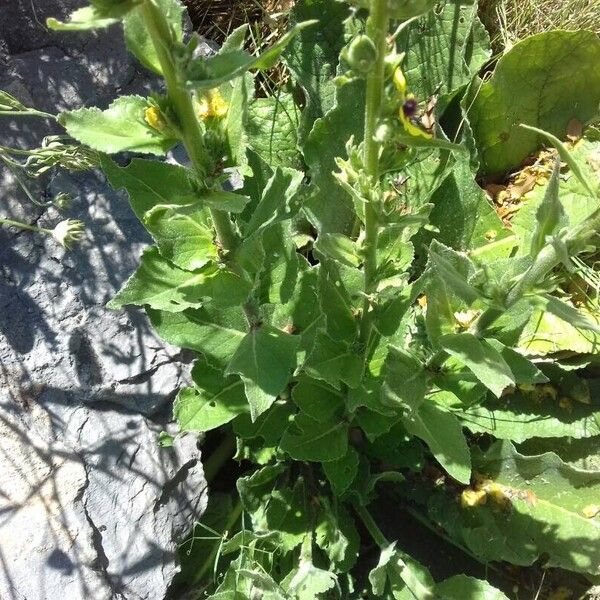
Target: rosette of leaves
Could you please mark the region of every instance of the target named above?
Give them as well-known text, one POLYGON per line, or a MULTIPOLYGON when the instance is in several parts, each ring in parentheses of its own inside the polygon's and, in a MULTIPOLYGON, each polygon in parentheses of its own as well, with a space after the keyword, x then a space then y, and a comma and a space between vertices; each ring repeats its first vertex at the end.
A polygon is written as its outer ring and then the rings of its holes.
MULTIPOLYGON (((599 435, 595 398, 561 414, 558 382, 568 367, 524 349, 519 340, 540 312, 595 337, 600 331, 593 315, 558 297, 555 270, 596 250, 599 217, 597 181, 590 181, 585 165, 558 140, 537 129, 534 134, 554 145, 590 205, 587 214, 574 214, 563 202, 560 164, 554 170, 526 236, 507 230, 475 181, 478 155, 483 124, 462 130, 462 146, 451 141, 438 123, 447 109, 449 123, 490 52, 473 4, 455 0, 430 13, 431 2, 364 2, 369 14, 330 0, 298 1, 292 30, 259 57, 244 51, 245 27, 234 31, 216 56, 196 57, 196 37, 184 41, 178 0, 95 0, 55 28, 82 29, 122 22, 128 47, 144 66, 165 77, 165 95, 120 97, 105 110, 89 107, 61 114, 59 120, 73 138, 101 153, 101 167, 113 187, 127 190, 133 210, 155 241, 141 256, 139 267, 111 302, 110 307, 142 306, 157 332, 168 342, 196 353, 191 386, 179 391, 173 411, 183 434, 216 431, 225 435, 224 456, 235 436, 236 459, 243 469, 234 492, 239 498, 193 578, 217 598, 350 598, 360 583, 376 598, 503 598, 488 583, 459 575, 437 583, 426 568, 387 538, 383 520, 369 511, 375 497, 389 489, 408 490, 402 501, 478 559, 530 564, 543 555, 548 564, 597 575, 597 524, 593 500, 598 478, 550 454, 521 456, 509 443, 566 436, 583 439, 599 435), (253 73, 271 67, 283 54, 296 81, 278 100, 253 98, 253 73), (123 151, 160 156, 181 143, 189 157, 189 167, 158 159, 134 158, 125 164, 108 156, 123 151), (368 534, 380 549, 380 558, 367 575, 357 565, 368 534), (343 50, 358 31, 369 57, 356 66, 343 50), (393 22, 425 13, 388 39, 393 22), (243 174, 243 185, 235 190, 227 183, 232 167, 243 174), (507 442, 485 450, 481 431, 507 442), (443 53, 428 51, 422 40, 431 39, 443 53), (441 93, 438 113, 427 94, 441 93), (319 18, 320 25, 300 20, 302 15, 319 18), (585 506, 575 493, 585 486, 585 506), (496 534, 493 551, 484 543, 496 534)), ((497 85, 511 61, 506 57, 498 64, 497 85)))

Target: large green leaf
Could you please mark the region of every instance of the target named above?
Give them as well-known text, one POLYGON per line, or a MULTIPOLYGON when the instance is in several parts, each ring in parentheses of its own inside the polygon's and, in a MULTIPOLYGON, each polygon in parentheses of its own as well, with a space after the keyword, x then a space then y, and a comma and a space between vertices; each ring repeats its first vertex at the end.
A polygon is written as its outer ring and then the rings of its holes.
POLYGON ((518 444, 530 438, 556 438, 563 437, 582 438, 600 435, 600 406, 569 401, 564 407, 560 406, 558 400, 540 395, 521 393, 515 393, 505 396, 500 400, 489 397, 480 404, 466 408, 451 394, 442 392, 434 396, 435 400, 449 407, 462 422, 464 427, 474 432, 487 433, 501 439, 510 439, 518 444))
POLYGON ((563 139, 568 123, 574 118, 584 123, 597 114, 600 101, 600 71, 595 67, 600 61, 600 40, 595 33, 584 31, 552 31, 533 36, 518 43, 499 60, 492 78, 480 86, 475 86, 476 96, 467 102, 469 118, 482 159, 482 168, 490 174, 501 173, 517 165, 539 146, 541 139, 536 133, 519 127, 520 122, 541 128, 563 139))
MULTIPOLYGON (((125 38, 128 50, 139 60, 142 65, 162 76, 162 68, 153 42, 140 8, 136 8, 128 13, 123 20, 125 38)), ((177 0, 155 0, 156 5, 167 20, 175 42, 181 42, 183 35, 182 16, 186 8, 177 0)))
POLYGON ((248 408, 242 381, 235 376, 223 377, 223 370, 213 366, 204 359, 200 359, 195 363, 191 374, 195 387, 182 388, 174 401, 173 413, 182 431, 193 431, 204 432, 218 427, 230 421, 240 414, 246 412, 248 408))
POLYGON ((299 138, 304 139, 310 130, 315 120, 322 117, 333 107, 336 88, 333 80, 336 75, 340 51, 346 42, 344 20, 349 14, 348 6, 334 0, 301 0, 295 3, 290 15, 291 21, 297 23, 312 19, 319 19, 319 25, 304 30, 290 43, 283 56, 285 63, 292 73, 296 81, 303 88, 306 95, 306 106, 302 114, 302 121, 299 138))
POLYGON ((443 349, 471 370, 480 381, 499 398, 506 388, 515 384, 515 378, 508 364, 498 350, 487 341, 465 332, 457 334, 448 334, 440 337, 439 342, 443 349))
POLYGON ((154 238, 163 257, 182 269, 191 270, 200 269, 209 262, 218 260, 218 252, 212 229, 209 225, 205 208, 199 203, 181 206, 175 205, 158 205, 149 210, 144 216, 143 221, 146 228, 154 238))
POLYGON ((103 111, 95 107, 91 108, 83 108, 61 113, 59 117, 60 124, 64 126, 70 136, 82 143, 94 149, 111 154, 123 151, 127 151, 159 155, 163 155, 179 141, 167 132, 160 132, 145 122, 145 111, 150 106, 147 99, 140 96, 121 96, 103 111))
POLYGON ((403 69, 407 78, 409 90, 422 100, 439 93, 444 94, 452 92, 468 82, 490 56, 489 40, 479 29, 480 23, 477 17, 477 3, 469 0, 447 0, 439 10, 431 11, 407 28, 399 37, 397 43, 398 51, 406 53, 403 69))
POLYGON ((258 98, 249 106, 246 130, 250 147, 255 151, 272 167, 289 167, 297 169, 302 169, 302 158, 298 149, 298 128, 300 116, 300 111, 292 95, 292 94, 281 92, 276 95, 265 98, 258 98))
POLYGON ((255 533, 262 533, 274 532, 279 540, 280 549, 284 552, 292 550, 301 543, 310 527, 308 506, 305 485, 302 478, 298 478, 293 486, 285 485, 280 487, 278 480, 285 473, 282 464, 266 466, 249 476, 238 478, 237 486, 244 508, 249 512, 255 533))
POLYGON ((180 313, 166 312, 147 308, 146 310, 154 328, 160 336, 168 342, 179 347, 194 350, 205 355, 208 360, 217 367, 221 367, 229 361, 245 336, 247 325, 242 309, 238 307, 224 310, 207 306, 197 309, 190 309, 180 313))
MULTIPOLYGON (((598 326, 594 322, 599 320, 597 315, 587 313, 561 302, 564 311, 555 310, 561 312, 562 318, 551 312, 538 309, 535 310, 523 329, 518 342, 519 349, 526 355, 534 356, 539 355, 546 355, 566 351, 579 354, 597 354, 600 341, 600 334, 590 331, 590 327, 598 326), (584 321, 579 323, 588 326, 582 327, 577 325, 577 321, 584 321)), ((557 306, 558 299, 554 298, 552 302, 553 306, 557 306)))
POLYGON ((594 437, 578 439, 566 438, 533 438, 519 445, 519 452, 526 455, 535 455, 549 452, 553 452, 559 456, 568 465, 581 470, 600 472, 600 435, 594 437))
POLYGON ((399 348, 391 347, 385 361, 384 374, 385 381, 382 390, 381 399, 385 405, 402 409, 407 405, 412 410, 417 411, 423 402, 428 385, 428 374, 421 362, 409 353, 399 348))
POLYGON ((464 575, 456 575, 436 585, 436 595, 445 600, 509 600, 504 593, 490 585, 487 581, 480 580, 464 575))
POLYGON ((304 461, 326 462, 340 459, 346 454, 348 447, 348 423, 339 418, 325 419, 315 419, 305 413, 299 412, 284 433, 280 443, 280 448, 288 454, 295 460, 304 461))
POLYGON ((360 383, 364 366, 364 357, 357 352, 348 342, 334 340, 323 333, 318 333, 315 339, 314 346, 303 367, 304 371, 313 378, 327 382, 336 389, 340 389, 342 382, 351 388, 356 388, 360 383))
POLYGON ((237 373, 243 379, 253 421, 268 409, 275 400, 278 394, 283 391, 290 378, 292 372, 296 365, 296 350, 301 338, 289 334, 265 324, 252 329, 243 339, 227 367, 225 374, 237 373))
POLYGON ((445 245, 457 250, 467 251, 484 246, 492 239, 498 240, 509 235, 482 189, 476 182, 466 158, 458 157, 450 173, 430 197, 429 201, 435 205, 430 216, 430 221, 439 231, 434 234, 423 230, 417 237, 416 247, 427 243, 434 237, 445 245))
POLYGON ((130 203, 137 217, 142 221, 146 212, 157 205, 186 205, 198 201, 198 193, 195 189, 188 170, 181 166, 155 160, 139 159, 134 159, 125 167, 120 167, 109 157, 101 155, 101 166, 111 185, 115 189, 125 188, 130 196, 130 203))
POLYGON ((351 233, 355 217, 350 197, 337 181, 332 172, 338 171, 335 159, 339 157, 346 158, 346 143, 353 135, 356 144, 362 141, 364 121, 364 81, 357 81, 347 84, 338 89, 335 103, 324 116, 316 121, 304 145, 304 155, 312 181, 316 188, 313 194, 305 203, 304 209, 309 219, 321 233, 351 233))
POLYGON ((600 472, 584 471, 568 466, 554 452, 535 456, 523 456, 516 451, 510 442, 496 442, 485 454, 474 448, 473 467, 491 492, 483 505, 461 507, 444 495, 434 496, 431 501, 432 516, 472 551, 484 560, 504 560, 521 565, 530 565, 542 555, 547 566, 594 574, 600 573, 600 519, 587 516, 590 505, 597 504, 600 491, 600 472))
POLYGON ((355 563, 359 553, 360 539, 352 518, 341 502, 333 504, 327 495, 319 498, 319 507, 314 534, 315 542, 325 553, 339 571, 343 573, 349 571, 355 563))
POLYGON ((144 250, 138 270, 127 281, 115 297, 107 305, 114 309, 129 305, 147 305, 155 309, 176 312, 180 312, 188 308, 198 307, 204 301, 209 299, 219 306, 224 307, 234 306, 243 303, 250 291, 250 284, 229 269, 211 265, 195 271, 186 271, 178 268, 161 256, 156 246, 144 250))
POLYGON ((388 586, 392 593, 391 598, 398 600, 432 600, 435 596, 434 590, 435 584, 428 570, 414 559, 396 548, 396 541, 382 549, 378 565, 368 574, 374 596, 383 596, 388 586))
POLYGON ((427 445, 432 453, 449 475, 461 483, 469 483, 471 476, 471 462, 468 446, 460 422, 456 416, 442 409, 431 401, 426 401, 418 408, 402 416, 402 423, 407 431, 423 440, 427 445))

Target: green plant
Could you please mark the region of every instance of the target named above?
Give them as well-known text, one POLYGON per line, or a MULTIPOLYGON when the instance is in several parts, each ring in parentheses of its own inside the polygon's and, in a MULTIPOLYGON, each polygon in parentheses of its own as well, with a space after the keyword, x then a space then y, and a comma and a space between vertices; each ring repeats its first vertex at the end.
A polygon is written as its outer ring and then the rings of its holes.
POLYGON ((489 583, 461 575, 436 583, 427 569, 388 539, 382 517, 369 510, 378 494, 391 493, 421 521, 477 560, 529 565, 543 557, 544 565, 597 576, 600 568, 598 505, 600 471, 582 468, 569 453, 544 453, 547 439, 574 438, 595 444, 600 434, 596 381, 581 369, 597 363, 598 316, 590 306, 577 307, 560 291, 564 276, 597 252, 600 209, 596 140, 589 138, 568 149, 561 141, 571 120, 587 121, 597 116, 600 82, 594 68, 600 41, 589 34, 557 32, 526 41, 501 60, 493 78, 485 84, 476 76, 490 56, 489 41, 472 3, 466 1, 362 0, 347 5, 329 0, 300 0, 291 15, 297 24, 271 48, 256 57, 243 51, 245 27, 232 31, 217 56, 195 58, 196 37, 184 42, 178 0, 93 0, 66 23, 48 22, 55 29, 87 29, 122 22, 128 47, 144 65, 164 78, 167 93, 119 98, 107 109, 84 108, 59 115, 69 136, 100 153, 98 161, 113 187, 127 189, 133 210, 157 242, 143 253, 140 265, 109 306, 143 305, 156 331, 170 343, 198 352, 192 387, 180 390, 173 410, 182 432, 222 431, 224 442, 205 465, 209 482, 234 451, 244 469, 237 481, 239 500, 225 512, 218 530, 199 543, 187 580, 216 598, 351 598, 366 586, 368 598, 503 598, 489 583), (543 141, 556 148, 558 158, 512 232, 505 228, 474 179, 476 175, 498 175, 516 166, 543 141), (267 98, 253 99, 253 72, 271 68, 282 55, 297 85, 267 98), (185 145, 190 167, 136 157, 122 167, 107 155, 125 151, 163 155, 178 142, 185 145), (379 562, 357 561, 368 535, 380 550, 379 562), (536 346, 553 325, 564 334, 551 349, 536 346), (524 75, 523 52, 545 73, 542 79, 524 75), (579 49, 577 71, 565 86, 564 72, 574 72, 566 46, 579 49), (244 175, 242 188, 225 189, 232 167, 244 175), (571 101, 582 85, 586 90, 586 102, 571 101), (515 110, 508 100, 511 94, 522 99, 515 110))

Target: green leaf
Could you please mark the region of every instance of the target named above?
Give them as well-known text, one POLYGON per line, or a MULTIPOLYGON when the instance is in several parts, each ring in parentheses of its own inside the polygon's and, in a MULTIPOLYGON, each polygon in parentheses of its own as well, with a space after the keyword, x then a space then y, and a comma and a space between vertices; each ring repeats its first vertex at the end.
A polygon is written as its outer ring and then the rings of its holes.
POLYGON ((338 89, 335 104, 324 116, 316 121, 304 144, 304 155, 312 182, 316 188, 304 204, 303 209, 309 219, 321 234, 325 232, 350 234, 356 217, 350 197, 339 184, 333 173, 338 170, 335 158, 347 158, 346 143, 352 135, 357 144, 362 140, 364 123, 364 107, 365 97, 364 84, 362 80, 349 83, 338 89))
POLYGON ((450 476, 462 483, 468 484, 471 477, 471 461, 469 453, 469 448, 462 430, 462 425, 456 416, 442 409, 431 401, 425 401, 419 408, 414 409, 402 416, 402 423, 407 431, 423 440, 427 445, 434 456, 450 476))
POLYGON ((381 396, 383 403, 391 407, 403 408, 407 406, 416 411, 423 402, 428 385, 428 375, 422 363, 409 353, 391 345, 385 362, 384 373, 385 380, 381 396))
POLYGON ((247 326, 243 311, 239 306, 224 310, 206 306, 198 309, 192 309, 179 313, 174 313, 150 309, 146 309, 153 327, 164 340, 178 347, 190 349, 203 354, 214 366, 219 367, 229 361, 245 336, 247 326))
POLYGON ((351 267, 358 267, 362 261, 358 254, 357 248, 355 242, 345 235, 337 233, 325 233, 319 235, 315 244, 315 249, 322 254, 341 263, 351 267))
POLYGON ((473 303, 480 297, 480 293, 470 282, 477 274, 477 270, 475 266, 469 258, 445 246, 434 239, 429 248, 429 256, 432 264, 437 274, 444 282, 456 295, 469 304, 473 303))
POLYGON ((262 270, 259 275, 264 295, 269 303, 284 304, 291 299, 298 279, 300 264, 299 256, 293 241, 291 221, 285 221, 270 226, 262 233, 262 248, 264 256, 262 270))
POLYGON ((539 384, 548 382, 548 378, 530 361, 514 350, 504 345, 496 339, 487 339, 486 342, 498 351, 512 372, 514 380, 517 384, 539 384))
POLYGON ((216 305, 223 307, 235 306, 244 302, 250 291, 250 284, 228 269, 209 265, 202 269, 193 272, 180 269, 161 256, 156 246, 144 250, 138 270, 127 281, 118 293, 108 304, 108 308, 117 309, 127 305, 147 305, 154 309, 177 312, 198 306, 208 299, 212 300, 216 305))
POLYGON ((416 238, 415 245, 428 244, 433 237, 445 245, 459 251, 473 250, 489 244, 489 236, 495 236, 494 240, 499 240, 511 234, 504 228, 503 224, 484 192, 475 180, 467 159, 462 157, 458 157, 450 172, 428 200, 435 205, 430 216, 430 223, 439 230, 436 234, 423 230, 416 238))
POLYGON ((475 86, 477 95, 467 101, 468 115, 482 159, 482 168, 489 174, 501 173, 518 165, 539 146, 539 134, 518 126, 522 123, 542 129, 560 138, 565 136, 569 121, 574 118, 584 123, 597 114, 600 97, 600 74, 595 66, 600 60, 600 41, 594 33, 585 31, 551 31, 532 36, 514 45, 498 62, 492 78, 480 86, 475 86))
POLYGON ((456 575, 446 580, 437 584, 435 589, 436 595, 445 600, 509 600, 504 593, 490 585, 487 581, 482 581, 466 575, 456 575))
POLYGON ((292 95, 281 91, 275 96, 264 98, 259 98, 250 104, 246 131, 250 147, 266 161, 271 167, 289 167, 302 170, 303 162, 298 147, 298 128, 300 116, 300 111, 292 95))
POLYGON ((288 427, 283 436, 280 443, 280 448, 288 454, 295 460, 303 461, 326 462, 339 459, 346 454, 348 447, 348 425, 344 420, 338 419, 315 419, 300 411, 288 427))
POLYGON ((321 597, 320 595, 326 592, 337 585, 337 576, 332 572, 316 567, 309 558, 305 558, 301 556, 298 567, 293 569, 286 577, 282 583, 287 592, 295 599, 300 600, 315 600, 321 597))
MULTIPOLYGON (((327 325, 327 333, 334 339, 353 343, 358 333, 358 325, 353 306, 350 286, 354 283, 343 277, 344 271, 333 261, 329 260, 321 262, 319 274, 319 285, 321 310, 325 316, 327 325)), ((363 277, 362 273, 354 269, 348 272, 359 280, 363 277)))
POLYGON ((405 29, 398 38, 397 47, 399 52, 407 52, 402 66, 408 82, 408 88, 421 101, 437 94, 443 95, 452 92, 470 81, 472 75, 476 74, 491 55, 489 40, 478 32, 474 37, 473 30, 477 20, 477 4, 466 0, 453 0, 444 4, 440 10, 431 11, 405 29))
POLYGON ((364 358, 353 350, 346 342, 333 340, 324 333, 318 333, 315 339, 314 348, 308 357, 304 366, 304 371, 313 378, 327 382, 338 390, 342 382, 354 389, 360 384, 364 366, 364 358))
POLYGON ((556 438, 532 438, 519 445, 518 449, 521 454, 528 455, 535 455, 553 452, 559 456, 567 465, 585 471, 600 472, 600 435, 592 437, 579 439, 574 439, 566 437, 556 438))
POLYGON ((238 373, 243 380, 252 418, 254 420, 271 406, 279 393, 284 390, 296 365, 296 351, 300 339, 268 325, 262 325, 251 330, 243 339, 227 367, 225 374, 238 373))
POLYGON ((222 211, 234 213, 239 213, 243 212, 250 198, 244 195, 224 190, 218 190, 212 189, 210 190, 204 190, 198 193, 198 199, 209 208, 222 211))
POLYGON ((397 542, 393 542, 388 547, 382 548, 378 565, 368 574, 374 596, 384 596, 388 583, 392 593, 391 597, 397 600, 429 600, 434 598, 434 582, 427 569, 412 558, 395 548, 397 542))
POLYGON ((360 539, 352 518, 342 503, 335 503, 333 506, 328 496, 321 496, 320 500, 316 526, 314 532, 315 543, 322 549, 338 571, 343 573, 348 571, 354 566, 359 553, 360 539))
POLYGON ((298 199, 298 193, 303 176, 301 172, 291 169, 277 168, 267 183, 260 200, 246 226, 244 233, 247 238, 261 231, 270 225, 289 218, 296 210, 295 203, 298 199))
POLYGON ((562 437, 583 438, 600 434, 600 407, 569 400, 569 409, 560 407, 557 399, 550 397, 545 398, 542 392, 534 392, 528 393, 522 392, 508 395, 499 400, 487 398, 480 404, 465 408, 450 395, 442 393, 434 396, 435 400, 448 406, 462 422, 463 426, 475 433, 487 433, 499 439, 510 439, 518 444, 530 438, 558 438, 562 437))
POLYGON ((554 168, 543 199, 537 210, 536 217, 536 227, 533 233, 530 255, 534 260, 538 253, 547 245, 546 238, 556 232, 558 226, 564 219, 564 210, 560 201, 559 192, 560 161, 556 161, 554 168))
MULTIPOLYGON (((162 71, 159 59, 153 42, 140 7, 128 12, 123 21, 125 39, 128 49, 140 62, 146 68, 162 76, 162 71)), ((155 0, 155 3, 168 22, 175 41, 181 43, 183 35, 182 18, 185 8, 178 0, 155 0)))
POLYGON ((468 333, 442 335, 439 339, 440 346, 447 352, 470 369, 480 381, 499 398, 506 388, 515 384, 515 379, 510 368, 498 350, 484 340, 480 339, 468 333))
POLYGON ((307 495, 304 482, 301 478, 297 479, 294 485, 279 488, 278 478, 282 475, 283 469, 282 465, 265 466, 252 475, 239 478, 237 482, 237 487, 244 507, 250 514, 254 531, 259 534, 264 533, 275 532, 279 540, 280 549, 285 553, 291 551, 301 543, 310 527, 307 495))
POLYGON ((342 415, 344 408, 344 396, 338 391, 330 387, 324 383, 304 376, 300 376, 299 380, 292 391, 292 397, 294 402, 300 409, 305 414, 316 420, 322 419, 328 420, 342 415))
MULTIPOLYGON (((545 355, 565 351, 580 354, 596 354, 600 340, 600 335, 589 330, 596 316, 571 307, 562 302, 554 307, 562 316, 558 316, 549 311, 535 310, 521 332, 518 342, 518 349, 526 355, 545 355), (573 325, 568 321, 572 318, 566 314, 572 311, 578 312, 573 325), (583 321, 584 328, 577 324, 583 321), (563 307, 567 307, 571 310, 564 311, 563 307)), ((542 306, 546 305, 542 301, 542 306)))
POLYGON ((130 203, 138 219, 143 222, 146 212, 158 205, 185 205, 192 204, 198 201, 198 194, 194 187, 188 171, 184 167, 154 160, 142 159, 134 159, 125 167, 119 167, 109 156, 100 156, 101 166, 111 185, 115 190, 125 188, 130 196, 130 203))
POLYGON ((247 411, 248 407, 242 381, 236 377, 223 377, 222 369, 216 368, 211 365, 204 359, 200 359, 195 364, 191 373, 194 383, 194 387, 182 388, 174 401, 173 414, 182 431, 193 431, 204 432, 216 428, 229 422, 237 416, 247 411))
POLYGON ((123 151, 127 151, 159 155, 163 155, 179 141, 167 132, 162 133, 152 127, 145 122, 145 110, 149 107, 148 100, 139 96, 121 96, 103 111, 95 107, 91 108, 83 108, 72 111, 64 112, 59 115, 59 122, 66 129, 68 134, 80 142, 94 149, 111 154, 123 151))
POLYGON ((192 61, 189 65, 187 75, 189 86, 197 90, 203 90, 215 88, 230 80, 238 78, 251 69, 266 70, 271 68, 275 65, 281 54, 294 37, 307 27, 314 25, 317 21, 305 21, 294 26, 272 46, 258 56, 253 56, 242 50, 229 48, 216 55, 207 58, 201 57, 192 61))
POLYGON ((566 465, 554 452, 535 456, 524 456, 518 453, 509 442, 496 442, 485 454, 475 448, 473 455, 473 470, 495 483, 500 502, 489 498, 485 505, 460 509, 457 504, 442 507, 441 502, 449 502, 439 497, 435 507, 438 517, 446 527, 454 527, 453 533, 460 536, 469 549, 484 560, 508 560, 514 564, 530 565, 544 554, 546 567, 558 567, 582 573, 598 574, 600 570, 600 548, 597 542, 600 537, 600 519, 586 518, 584 509, 597 502, 600 485, 600 473, 579 470, 566 465))
POLYGON ((600 334, 600 325, 594 321, 591 315, 589 317, 572 306, 549 294, 532 297, 531 301, 533 305, 545 311, 550 313, 574 328, 589 331, 595 334, 600 334))
MULTIPOLYGON (((70 15, 68 21, 63 22, 51 17, 46 20, 47 28, 57 31, 79 31, 98 28, 105 28, 118 22, 120 16, 123 16, 119 12, 102 10, 94 6, 87 6, 76 10, 70 15)), ((136 4, 133 1, 124 3, 126 10, 130 10, 136 4)))
POLYGON ((350 487, 358 472, 359 458, 358 454, 354 448, 349 446, 345 455, 333 461, 328 461, 323 463, 323 468, 326 475, 336 496, 340 496, 350 487))
POLYGON ((144 225, 157 243, 161 256, 168 260, 181 269, 190 270, 200 269, 210 262, 218 260, 218 253, 213 231, 208 225, 206 210, 198 204, 180 206, 176 205, 158 205, 146 212, 143 219, 144 225))
POLYGON ((300 0, 295 2, 290 13, 290 20, 294 23, 315 19, 319 20, 319 25, 304 30, 292 40, 283 56, 286 65, 293 75, 296 82, 303 88, 306 99, 306 105, 303 111, 299 137, 303 140, 310 131, 315 120, 324 116, 334 105, 336 90, 333 80, 336 75, 340 52, 347 41, 347 27, 345 20, 349 13, 348 6, 334 0, 300 0))

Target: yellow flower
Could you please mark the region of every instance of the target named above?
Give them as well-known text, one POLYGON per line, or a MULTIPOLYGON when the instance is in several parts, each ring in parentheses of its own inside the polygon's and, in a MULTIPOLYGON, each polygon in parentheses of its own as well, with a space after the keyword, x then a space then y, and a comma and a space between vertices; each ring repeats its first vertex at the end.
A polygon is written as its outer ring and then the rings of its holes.
POLYGON ((411 118, 417 113, 417 103, 413 94, 407 95, 407 81, 399 65, 395 70, 393 76, 393 82, 396 89, 399 93, 402 103, 399 112, 399 118, 403 125, 406 132, 413 137, 422 137, 426 139, 432 139, 432 135, 412 123, 411 118))
POLYGON ((393 82, 396 88, 400 93, 403 98, 406 94, 407 86, 407 82, 405 77, 399 65, 394 72, 393 78, 393 82))
POLYGON ((204 120, 210 118, 223 118, 227 113, 229 108, 227 102, 222 97, 218 89, 211 89, 206 92, 198 103, 197 110, 199 117, 204 120))
POLYGON ((144 119, 147 124, 151 127, 161 132, 165 130, 166 124, 162 115, 160 111, 157 107, 153 106, 149 106, 145 111, 144 115, 144 119))
POLYGON ((487 493, 483 490, 474 490, 469 488, 464 490, 461 495, 461 506, 465 508, 479 506, 485 504, 487 499, 487 493))

